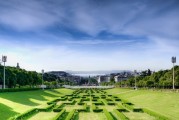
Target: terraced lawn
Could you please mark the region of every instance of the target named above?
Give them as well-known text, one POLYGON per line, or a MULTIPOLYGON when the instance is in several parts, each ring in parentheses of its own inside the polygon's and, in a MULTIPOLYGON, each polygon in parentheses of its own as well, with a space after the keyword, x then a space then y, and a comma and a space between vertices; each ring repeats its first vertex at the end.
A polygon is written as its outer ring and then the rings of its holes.
POLYGON ((112 94, 124 99, 125 99, 133 103, 137 106, 142 107, 144 107, 157 112, 164 115, 169 117, 170 119, 174 120, 178 120, 179 118, 179 94, 178 92, 174 92, 169 90, 138 90, 126 89, 114 88, 116 89, 112 89, 106 90, 108 94, 112 94))
POLYGON ((32 91, 18 92, 14 92, 0 93, 0 120, 6 120, 16 115, 21 114, 33 108, 37 108, 37 109, 50 107, 50 104, 53 105, 49 110, 41 111, 33 114, 25 119, 32 120, 37 120, 41 119, 46 120, 51 120, 61 112, 54 112, 53 109, 63 104, 59 109, 65 110, 61 116, 62 119, 64 120, 70 117, 70 113, 74 111, 71 116, 76 120, 107 120, 106 114, 110 113, 109 114, 113 120, 120 120, 121 118, 117 115, 115 110, 121 109, 125 109, 129 112, 118 111, 122 114, 131 120, 157 120, 156 116, 151 115, 145 112, 134 112, 133 109, 136 108, 146 108, 156 113, 160 116, 161 115, 168 117, 169 120, 179 120, 179 93, 167 90, 163 91, 159 90, 141 90, 125 89, 117 88, 105 90, 93 89, 88 89, 74 90, 68 89, 62 88, 64 89, 42 90, 32 91), (105 108, 108 113, 103 112, 105 108), (120 98, 122 101, 115 100, 120 98), (49 105, 46 103, 52 101, 49 105), (110 105, 112 103, 115 105, 110 105))

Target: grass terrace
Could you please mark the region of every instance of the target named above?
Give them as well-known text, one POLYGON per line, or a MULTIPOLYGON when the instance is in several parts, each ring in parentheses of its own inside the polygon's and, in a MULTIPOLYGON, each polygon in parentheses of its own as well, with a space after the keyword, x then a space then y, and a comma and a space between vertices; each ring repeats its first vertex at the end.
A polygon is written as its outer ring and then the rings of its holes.
POLYGON ((117 88, 107 89, 97 89, 93 88, 87 89, 75 89, 75 90, 63 88, 64 89, 40 90, 32 91, 16 92, 12 92, 0 93, 0 119, 8 120, 17 120, 21 119, 26 120, 37 120, 41 119, 46 120, 81 120, 160 120, 179 120, 179 93, 170 91, 143 90, 121 89, 117 88))

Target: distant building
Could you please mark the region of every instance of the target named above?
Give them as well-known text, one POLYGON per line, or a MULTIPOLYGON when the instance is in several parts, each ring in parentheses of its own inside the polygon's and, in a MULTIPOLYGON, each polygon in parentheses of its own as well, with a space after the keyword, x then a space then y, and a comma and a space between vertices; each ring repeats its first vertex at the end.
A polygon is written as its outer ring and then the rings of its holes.
POLYGON ((16 68, 18 68, 19 70, 20 67, 18 62, 16 68))
POLYGON ((125 76, 118 75, 114 77, 115 82, 119 82, 125 80, 129 79, 127 78, 129 77, 125 76))
POLYGON ((97 80, 99 84, 100 83, 105 82, 110 82, 110 76, 104 75, 102 76, 98 76, 97 80))

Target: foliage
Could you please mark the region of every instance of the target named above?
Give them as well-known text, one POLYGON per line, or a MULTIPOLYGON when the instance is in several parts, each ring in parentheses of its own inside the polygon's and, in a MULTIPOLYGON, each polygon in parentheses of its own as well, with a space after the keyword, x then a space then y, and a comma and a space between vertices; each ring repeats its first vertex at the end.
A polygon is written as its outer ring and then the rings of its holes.
POLYGON ((103 109, 103 111, 107 118, 107 120, 114 120, 110 113, 105 109, 103 109))
MULTIPOLYGON (((150 70, 150 69, 141 72, 140 75, 139 75, 135 77, 137 78, 133 77, 128 78, 128 80, 124 80, 120 82, 115 83, 115 86, 118 87, 134 87, 135 83, 135 78, 136 80, 137 87, 152 88, 172 88, 173 82, 173 68, 170 70, 161 70, 157 72, 153 72, 153 74, 150 70)), ((178 88, 179 88, 179 66, 176 66, 174 67, 175 71, 175 87, 178 88)), ((109 85, 109 83, 103 83, 103 85, 109 85)))

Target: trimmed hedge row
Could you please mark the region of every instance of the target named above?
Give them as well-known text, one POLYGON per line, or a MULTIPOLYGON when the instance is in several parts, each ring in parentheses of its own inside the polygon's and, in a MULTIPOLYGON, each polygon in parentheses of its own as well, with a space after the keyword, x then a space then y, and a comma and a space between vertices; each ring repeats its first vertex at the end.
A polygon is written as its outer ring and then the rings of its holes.
POLYGON ((123 113, 118 111, 119 110, 114 109, 114 111, 118 117, 122 120, 128 120, 130 119, 126 117, 123 113))
POLYGON ((65 120, 73 120, 74 116, 75 118, 75 114, 76 110, 74 108, 68 115, 65 120))
POLYGON ((143 109, 141 108, 134 108, 134 106, 130 104, 123 104, 125 107, 134 112, 143 112, 143 109))
POLYGON ((64 109, 63 109, 60 111, 59 112, 52 120, 58 120, 63 118, 63 114, 64 114, 66 110, 64 109))
POLYGON ((56 106, 53 110, 55 112, 59 112, 63 109, 61 107, 65 104, 62 103, 61 104, 56 106))
POLYGON ((103 111, 107 118, 107 120, 114 120, 114 119, 109 112, 105 109, 103 109, 103 111))
POLYGON ((46 112, 51 110, 55 105, 56 104, 52 104, 50 105, 45 108, 37 108, 38 111, 42 112, 46 112))
POLYGON ((74 100, 70 102, 64 102, 64 104, 70 105, 74 105, 76 101, 74 100))
POLYGON ((37 108, 32 108, 34 109, 29 110, 24 113, 18 115, 9 119, 10 120, 22 120, 33 114, 37 113, 38 112, 37 108))
POLYGON ((165 116, 150 110, 145 108, 143 108, 143 111, 148 114, 157 118, 161 120, 168 120, 170 119, 165 116))
POLYGON ((102 112, 103 110, 104 109, 99 109, 98 106, 97 108, 95 104, 92 104, 92 108, 93 112, 102 112))
POLYGON ((0 92, 14 92, 25 91, 29 91, 40 90, 42 88, 10 88, 6 89, 0 89, 0 92))

